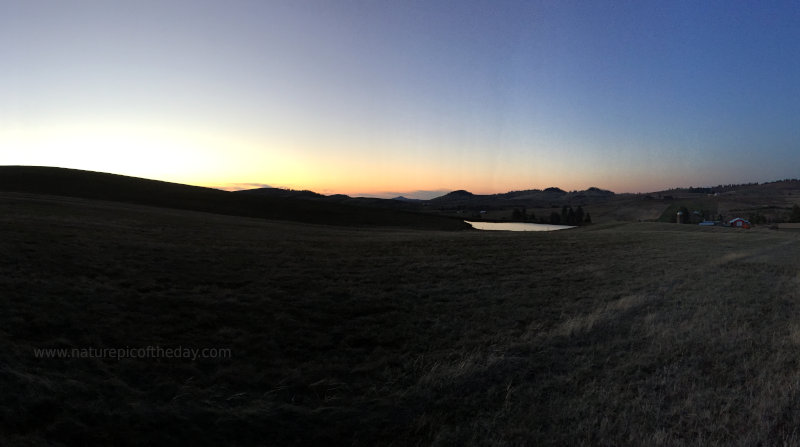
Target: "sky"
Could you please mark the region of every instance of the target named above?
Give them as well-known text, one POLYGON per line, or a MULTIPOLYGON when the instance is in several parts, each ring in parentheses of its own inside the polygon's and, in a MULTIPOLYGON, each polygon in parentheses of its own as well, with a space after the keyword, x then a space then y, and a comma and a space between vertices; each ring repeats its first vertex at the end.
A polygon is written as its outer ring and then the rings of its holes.
POLYGON ((268 186, 311 190, 328 194, 429 196, 458 188, 484 194, 556 186, 569 191, 594 186, 619 192, 645 192, 681 187, 800 178, 800 2, 676 1, 362 1, 48 0, 0 1, 0 165, 34 165, 68 167, 229 189, 268 186))

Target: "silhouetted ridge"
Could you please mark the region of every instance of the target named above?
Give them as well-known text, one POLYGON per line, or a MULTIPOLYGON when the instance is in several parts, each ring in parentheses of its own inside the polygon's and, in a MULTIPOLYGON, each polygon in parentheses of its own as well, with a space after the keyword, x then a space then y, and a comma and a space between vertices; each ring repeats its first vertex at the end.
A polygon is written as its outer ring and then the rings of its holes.
POLYGON ((475 195, 465 190, 456 190, 431 200, 444 199, 455 199, 470 198, 475 196, 475 195))
POLYGON ((611 191, 595 187, 590 187, 584 192, 589 193, 591 193, 597 195, 614 195, 615 193, 611 191))
MULTIPOLYGON (((199 211, 231 215, 333 225, 360 226, 391 226, 426 229, 451 230, 468 229, 469 225, 458 219, 381 207, 367 206, 370 202, 344 203, 334 200, 324 200, 325 196, 308 191, 300 191, 302 197, 288 197, 265 193, 241 193, 106 173, 52 167, 0 166, 0 191, 64 196, 132 203, 143 205, 199 211)), ((400 203, 387 200, 383 201, 389 203, 400 203)))
POLYGON ((265 188, 261 188, 235 191, 233 192, 237 194, 259 194, 277 197, 293 198, 316 199, 326 198, 327 196, 308 190, 296 190, 280 188, 274 188, 269 187, 265 188))
POLYGON ((403 196, 399 196, 392 199, 393 200, 405 202, 420 202, 423 200, 408 198, 403 196))

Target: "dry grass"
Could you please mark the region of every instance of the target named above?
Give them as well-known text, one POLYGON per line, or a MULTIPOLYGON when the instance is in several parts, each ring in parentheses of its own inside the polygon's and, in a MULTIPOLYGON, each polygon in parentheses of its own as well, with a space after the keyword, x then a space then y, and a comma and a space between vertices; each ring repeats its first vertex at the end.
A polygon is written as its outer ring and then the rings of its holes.
POLYGON ((663 224, 610 224, 552 233, 425 232, 396 229, 352 229, 282 223, 108 203, 3 194, 0 201, 0 387, 0 431, 4 445, 164 444, 243 445, 331 444, 538 445, 742 445, 798 444, 800 385, 800 287, 800 234, 762 230, 744 231, 663 224), (33 356, 34 347, 141 347, 150 345, 231 348, 232 359, 44 359, 33 356))

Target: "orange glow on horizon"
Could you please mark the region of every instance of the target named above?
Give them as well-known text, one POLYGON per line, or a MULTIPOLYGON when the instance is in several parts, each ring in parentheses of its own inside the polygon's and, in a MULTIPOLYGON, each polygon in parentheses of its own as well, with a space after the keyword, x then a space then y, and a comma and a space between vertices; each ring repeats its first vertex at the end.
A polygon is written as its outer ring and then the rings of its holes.
POLYGON ((389 142, 378 151, 364 143, 349 144, 345 141, 329 141, 324 144, 286 136, 236 133, 229 129, 209 129, 186 125, 169 126, 153 122, 117 119, 86 124, 67 122, 47 127, 7 129, 0 131, 0 144, 18 149, 8 153, 6 164, 54 166, 113 173, 229 190, 256 188, 266 186, 314 191, 322 194, 371 195, 403 194, 418 191, 449 191, 463 189, 476 194, 496 194, 510 191, 558 187, 565 190, 579 190, 593 186, 618 192, 654 191, 681 184, 658 185, 658 180, 645 175, 636 176, 610 175, 585 168, 581 170, 549 158, 536 163, 505 164, 502 155, 466 152, 461 153, 455 148, 405 150, 400 142, 389 142))

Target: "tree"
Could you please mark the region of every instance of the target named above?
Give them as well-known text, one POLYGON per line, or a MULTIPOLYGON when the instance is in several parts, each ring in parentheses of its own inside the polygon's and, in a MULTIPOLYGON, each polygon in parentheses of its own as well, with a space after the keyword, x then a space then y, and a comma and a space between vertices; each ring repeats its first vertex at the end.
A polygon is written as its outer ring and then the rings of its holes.
POLYGON ((578 206, 577 210, 575 212, 575 216, 576 224, 579 225, 584 222, 584 211, 581 206, 578 206))
POLYGON ((568 210, 567 217, 566 221, 567 225, 572 225, 572 226, 576 225, 576 217, 575 213, 571 207, 569 207, 568 210))
POLYGON ((512 220, 516 221, 520 221, 523 220, 523 212, 519 209, 515 208, 512 213, 512 220))
POLYGON ((690 214, 689 210, 685 206, 681 206, 678 212, 681 213, 680 216, 680 223, 684 224, 689 223, 690 219, 690 214))
POLYGON ((550 218, 550 224, 557 225, 558 225, 561 223, 561 219, 559 214, 556 212, 552 212, 550 218))
POLYGON ((584 222, 588 224, 592 222, 590 214, 587 211, 584 222))
POLYGON ((797 205, 799 204, 794 204, 792 208, 792 210, 789 221, 792 222, 800 222, 800 206, 797 205))

